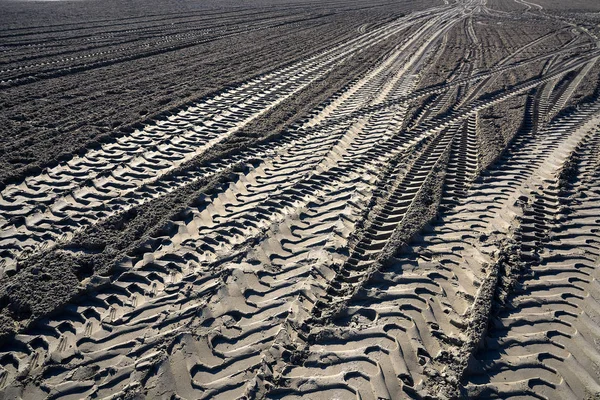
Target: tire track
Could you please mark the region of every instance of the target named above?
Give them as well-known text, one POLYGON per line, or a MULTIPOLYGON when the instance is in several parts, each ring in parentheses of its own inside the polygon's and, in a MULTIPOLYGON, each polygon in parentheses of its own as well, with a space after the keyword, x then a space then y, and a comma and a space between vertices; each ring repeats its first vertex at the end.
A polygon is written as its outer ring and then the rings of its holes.
MULTIPOLYGON (((392 28, 384 27, 375 33, 350 44, 259 78, 207 100, 164 120, 138 130, 82 157, 77 157, 49 170, 41 176, 28 178, 22 184, 9 186, 1 192, 4 224, 2 247, 4 251, 5 270, 11 273, 15 271, 15 261, 24 250, 35 249, 39 244, 50 245, 56 241, 64 241, 76 229, 139 202, 136 190, 143 185, 154 184, 163 175, 202 153, 234 133, 240 128, 323 75, 334 65, 365 46, 373 45, 406 27, 401 24, 392 28)), ((350 98, 354 108, 361 106, 350 98)))
POLYGON ((453 140, 447 169, 444 194, 441 205, 450 207, 466 197, 468 189, 471 183, 477 176, 479 168, 477 136, 476 138, 478 114, 468 118, 466 122, 460 128, 460 134, 456 135, 453 140))
MULTIPOLYGON (((535 396, 541 398, 579 398, 598 392, 597 311, 596 263, 599 255, 596 217, 600 105, 597 100, 554 118, 550 116, 565 104, 598 57, 597 52, 561 46, 561 56, 535 54, 522 60, 523 51, 550 38, 537 36, 491 69, 483 71, 474 24, 486 1, 469 0, 432 9, 366 30, 356 39, 222 93, 106 145, 2 192, 2 214, 6 216, 1 247, 7 260, 16 260, 21 249, 48 246, 84 226, 235 164, 231 179, 217 190, 199 197, 137 250, 122 258, 119 272, 109 278, 92 276, 80 284, 94 289, 0 345, 0 396, 31 398, 124 398, 136 396, 186 398, 350 398, 371 399, 535 396), (372 68, 288 130, 279 141, 266 142, 196 170, 171 177, 168 173, 215 145, 354 54, 402 32, 407 36, 372 68), (528 92, 523 126, 486 172, 481 164, 482 132, 479 111, 528 92), (446 31, 460 23, 471 44, 465 55, 476 59, 457 65, 451 83, 415 90, 425 66, 447 42, 446 31), (501 92, 485 93, 486 86, 504 73, 516 76, 517 83, 501 92), (520 78, 513 71, 530 63, 546 63, 540 77, 520 78), (408 119, 409 102, 428 95, 430 99, 408 119), (570 78, 555 90, 557 82, 572 71, 570 78)), ((82 250, 66 246, 63 251, 76 253, 82 250)))
POLYGON ((597 61, 598 63, 598 58, 596 58, 591 60, 588 64, 586 64, 570 83, 563 89, 557 97, 552 108, 550 110, 550 118, 554 117, 554 116, 564 108, 567 102, 571 97, 577 88, 592 68, 597 61))
MULTIPOLYGON (((272 226, 287 215, 295 215, 301 212, 303 203, 318 201, 314 196, 340 179, 349 179, 353 183, 361 174, 352 171, 368 161, 378 163, 369 169, 376 171, 381 159, 405 139, 400 138, 391 143, 381 143, 382 138, 389 137, 393 131, 394 118, 390 119, 392 126, 388 119, 374 116, 363 123, 357 123, 335 136, 330 131, 320 132, 322 140, 310 137, 286 149, 269 161, 263 162, 243 174, 239 181, 207 203, 197 211, 190 210, 182 222, 175 221, 172 233, 162 244, 147 244, 158 249, 152 256, 130 261, 130 272, 126 273, 104 292, 100 292, 95 298, 109 299, 112 305, 96 309, 96 321, 82 323, 83 327, 94 326, 100 321, 108 326, 115 321, 125 333, 119 336, 117 328, 96 331, 96 336, 109 336, 92 342, 97 347, 103 346, 102 354, 110 353, 111 346, 120 337, 127 340, 134 328, 122 326, 133 324, 134 317, 148 309, 155 313, 153 304, 162 304, 171 292, 165 286, 174 287, 185 281, 184 276, 198 277, 203 275, 196 265, 219 265, 218 259, 228 258, 230 253, 236 254, 238 248, 260 236, 262 230, 272 226), (342 169, 334 167, 339 158, 340 153, 347 154, 350 159, 345 161, 342 169), (320 172, 317 176, 302 180, 306 172, 315 168, 320 172), (370 129, 361 126, 371 120, 374 126, 370 129), (374 146, 379 147, 379 151, 372 151, 374 146), (150 300, 156 296, 157 302, 150 300), (176 266, 183 262, 184 267, 176 266)), ((74 349, 77 335, 70 336, 60 335, 57 345, 55 340, 47 349, 74 349)), ((206 268, 207 276, 199 279, 203 282, 219 282, 211 268, 206 268)), ((389 93, 403 92, 407 87, 399 82, 387 89, 389 93)), ((368 76, 369 83, 379 87, 378 73, 368 76)), ((80 352, 88 341, 81 338, 76 347, 80 352)), ((101 387, 80 387, 83 393, 87 389, 98 391, 101 387)), ((62 392, 62 388, 54 387, 46 392, 62 392)), ((147 324, 142 323, 136 328, 148 330, 147 324)), ((389 63, 396 69, 401 67, 401 63, 389 63)), ((294 241, 291 250, 303 243, 294 241)), ((61 325, 65 322, 50 322, 51 326, 61 325)), ((274 251, 264 250, 272 259, 274 251)), ((18 365, 27 365, 27 356, 18 365)), ((71 331, 79 333, 81 327, 77 326, 71 331)), ((368 96, 370 89, 365 87, 364 96, 368 96)), ((338 195, 335 188, 330 196, 338 195)), ((47 351, 45 358, 50 357, 51 351, 47 351)), ((136 329, 135 334, 138 338, 141 334, 136 329)), ((397 58, 400 53, 395 53, 392 57, 397 58)), ((325 200, 330 205, 334 200, 325 200)), ((115 390, 114 385, 105 383, 115 390)), ((314 235, 312 228, 308 233, 314 235)))
MULTIPOLYGON (((599 124, 598 117, 586 122, 596 112, 597 108, 554 124, 523 147, 519 145, 488 182, 479 183, 469 191, 469 197, 453 208, 445 218, 408 249, 403 250, 401 258, 370 275, 352 297, 341 296, 340 300, 347 304, 329 317, 335 326, 313 327, 310 332, 310 353, 299 363, 291 363, 282 378, 287 385, 274 393, 273 398, 291 398, 309 395, 313 398, 355 395, 364 398, 390 398, 446 395, 461 379, 448 366, 459 364, 462 354, 459 350, 469 341, 470 314, 489 271, 497 256, 494 237, 511 226, 511 216, 495 210, 511 210, 510 204, 519 198, 522 188, 536 185, 528 180, 538 181, 547 175, 547 168, 557 168, 556 157, 564 159, 564 146, 574 146, 599 124), (565 126, 571 127, 582 126, 566 139, 563 134, 565 126), (361 366, 359 374, 348 372, 358 361, 361 366)), ((330 298, 324 304, 333 303, 330 298)))
MULTIPOLYGON (((196 16, 182 16, 163 19, 152 25, 144 27, 131 29, 109 30, 103 30, 114 25, 103 26, 96 28, 83 27, 64 31, 62 36, 56 31, 44 31, 37 33, 25 33, 10 39, 5 37, 6 45, 10 46, 10 50, 1 53, 6 56, 6 61, 0 62, 3 66, 51 57, 77 53, 78 52, 135 42, 141 39, 148 39, 165 32, 172 32, 172 35, 179 35, 191 31, 190 24, 194 27, 197 33, 208 34, 217 31, 218 27, 213 24, 214 18, 218 18, 222 25, 234 26, 242 23, 247 25, 257 21, 261 21, 271 17, 276 18, 282 18, 282 14, 274 12, 251 12, 225 16, 229 13, 214 14, 200 19, 196 16), (53 41, 42 42, 41 40, 47 40, 49 35, 53 41), (43 39, 35 39, 38 35, 43 39), (12 53, 9 58, 7 53, 12 53), (22 54, 13 54, 19 52, 22 54)), ((133 26, 152 24, 153 20, 147 20, 133 26)), ((120 24, 128 27, 132 26, 131 22, 120 24)))
MULTIPOLYGON (((481 373, 470 373, 466 390, 470 396, 480 396, 504 398, 511 396, 534 396, 538 398, 583 398, 598 394, 600 378, 595 371, 598 355, 596 343, 598 339, 597 309, 598 289, 596 284, 598 249, 596 210, 598 204, 596 195, 598 134, 597 128, 587 140, 578 147, 570 164, 579 164, 579 178, 571 191, 565 191, 569 174, 561 180, 560 174, 545 182, 526 207, 520 227, 521 233, 520 272, 524 279, 516 287, 512 295, 494 318, 487 336, 485 348, 477 357, 481 373)), ((567 163, 562 170, 570 168, 567 163)))

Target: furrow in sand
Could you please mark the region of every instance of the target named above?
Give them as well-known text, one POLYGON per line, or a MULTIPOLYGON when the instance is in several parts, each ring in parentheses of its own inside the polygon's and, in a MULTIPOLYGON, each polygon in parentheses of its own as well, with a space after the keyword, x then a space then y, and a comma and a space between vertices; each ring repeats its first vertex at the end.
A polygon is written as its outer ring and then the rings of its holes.
POLYGON ((240 24, 240 21, 224 21, 219 28, 209 28, 196 26, 192 29, 183 29, 181 24, 176 28, 172 26, 166 27, 163 34, 149 40, 130 38, 124 41, 122 46, 113 42, 100 46, 88 40, 80 51, 69 49, 64 53, 52 54, 35 58, 36 63, 29 63, 32 58, 26 58, 20 63, 13 61, 8 66, 4 65, 0 71, 1 82, 9 82, 25 78, 44 77, 60 69, 73 70, 91 69, 98 66, 104 66, 120 62, 127 61, 130 57, 141 58, 147 56, 147 53, 156 54, 157 50, 168 51, 219 39, 230 36, 278 26, 283 23, 291 24, 303 19, 302 15, 290 16, 283 16, 274 12, 271 16, 259 15, 252 19, 240 24), (168 30, 181 29, 181 31, 168 34, 168 30))

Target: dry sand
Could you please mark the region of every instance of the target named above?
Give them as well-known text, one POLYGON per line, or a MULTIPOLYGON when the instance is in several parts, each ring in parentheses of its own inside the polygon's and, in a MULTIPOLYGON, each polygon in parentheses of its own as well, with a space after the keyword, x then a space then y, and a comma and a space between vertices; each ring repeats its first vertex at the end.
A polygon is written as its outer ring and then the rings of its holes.
POLYGON ((443 3, 382 22, 357 24, 353 37, 175 110, 94 148, 7 185, 0 193, 0 303, 4 335, 0 351, 0 398, 121 398, 224 399, 241 398, 310 399, 499 398, 586 399, 600 397, 600 287, 597 282, 600 252, 600 122, 598 25, 594 14, 571 10, 568 19, 557 14, 556 5, 518 0, 464 0, 443 3), (370 63, 321 103, 253 141, 242 141, 250 130, 287 108, 293 99, 308 96, 343 67, 363 58, 370 63), (60 279, 59 269, 66 270, 60 300, 30 293, 60 279), (222 156, 212 151, 240 139, 238 148, 222 156), (139 218, 153 221, 159 213, 158 226, 139 225, 139 218))

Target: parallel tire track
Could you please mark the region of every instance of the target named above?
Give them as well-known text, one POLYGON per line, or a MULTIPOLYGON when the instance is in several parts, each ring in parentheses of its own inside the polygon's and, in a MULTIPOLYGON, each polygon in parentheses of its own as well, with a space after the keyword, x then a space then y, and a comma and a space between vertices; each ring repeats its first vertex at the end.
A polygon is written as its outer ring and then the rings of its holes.
POLYGON ((504 307, 493 320, 486 339, 486 349, 478 354, 477 359, 481 366, 480 372, 470 374, 467 389, 470 396, 479 396, 504 398, 515 395, 527 395, 539 398, 583 398, 596 395, 600 389, 600 376, 594 372, 598 359, 598 319, 597 303, 599 294, 597 284, 598 241, 597 232, 597 183, 599 134, 597 129, 590 138, 582 144, 574 154, 576 159, 563 169, 580 169, 575 176, 569 170, 561 182, 558 175, 553 181, 547 182, 535 196, 531 205, 525 211, 521 224, 520 273, 523 277, 504 307), (565 188, 575 178, 572 190, 565 188))
MULTIPOLYGON (((0 195, 0 253, 5 283, 19 279, 18 264, 35 252, 79 257, 86 250, 66 245, 75 232, 197 181, 231 169, 225 183, 196 198, 120 261, 112 276, 84 278, 72 302, 30 324, 0 344, 0 397, 33 398, 259 398, 370 399, 492 397, 582 398, 600 393, 598 339, 598 239, 600 110, 598 98, 563 111, 598 59, 598 50, 567 35, 556 39, 558 49, 544 48, 564 27, 533 31, 488 65, 480 21, 515 23, 511 16, 491 11, 483 0, 462 0, 377 24, 357 25, 358 37, 222 92, 4 189, 0 195), (373 66, 280 135, 194 169, 186 167, 254 121, 366 49, 388 40, 398 41, 373 66), (481 110, 514 105, 514 96, 523 96, 521 128, 497 138, 503 144, 487 143, 481 110), (443 73, 449 81, 428 87, 429 62, 445 63, 439 52, 451 50, 453 34, 461 37, 458 62, 443 73), (523 69, 542 70, 535 77, 523 69)), ((34 30, 8 33, 16 43, 38 33, 34 30)), ((36 52, 55 51, 52 43, 39 43, 36 52)), ((152 28, 140 26, 130 34, 152 33, 152 28)), ((540 22, 528 14, 520 17, 532 26, 540 22)), ((174 40, 196 40, 196 30, 174 40)), ((110 31, 96 37, 92 26, 90 36, 111 41, 110 31)))

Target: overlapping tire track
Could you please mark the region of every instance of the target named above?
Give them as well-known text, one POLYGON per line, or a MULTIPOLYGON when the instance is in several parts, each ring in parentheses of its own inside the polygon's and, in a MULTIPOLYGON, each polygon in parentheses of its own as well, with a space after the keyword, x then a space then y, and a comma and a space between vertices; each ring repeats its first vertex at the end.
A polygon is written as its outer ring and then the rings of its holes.
MULTIPOLYGON (((116 321, 130 325, 129 317, 154 307, 143 305, 146 293, 159 298, 150 304, 165 304, 164 293, 170 293, 164 286, 164 282, 172 282, 186 276, 194 276, 202 281, 219 282, 218 276, 212 270, 203 281, 201 271, 188 265, 209 265, 219 259, 235 256, 238 248, 260 236, 262 231, 291 213, 295 216, 310 201, 321 201, 329 204, 337 200, 339 179, 347 185, 361 176, 356 168, 375 171, 405 138, 396 138, 392 143, 388 140, 398 128, 388 125, 400 122, 388 121, 389 110, 384 110, 381 117, 376 115, 355 123, 336 134, 327 130, 319 132, 321 137, 310 136, 283 150, 268 161, 263 162, 243 173, 237 183, 195 211, 191 210, 180 223, 175 220, 171 235, 148 245, 159 249, 150 257, 131 261, 131 273, 124 274, 105 294, 101 292, 95 298, 111 300, 92 311, 92 321, 86 320, 69 330, 73 333, 93 331, 92 327, 100 321, 116 321), (317 175, 303 179, 309 170, 317 170, 317 175), (336 166, 343 156, 349 157, 340 166, 336 166), (173 262, 181 265, 168 273, 173 262), (317 194, 322 191, 329 194, 324 198, 317 194)), ((399 79, 383 79, 378 69, 365 78, 369 85, 359 82, 353 96, 346 97, 349 104, 373 101, 370 93, 384 85, 391 94, 405 94, 406 86, 403 67, 406 62, 396 51, 385 64, 395 70, 399 79)), ((69 332, 62 332, 57 341, 52 339, 43 359, 60 352, 68 352, 63 357, 69 357, 69 349, 75 349, 74 339, 79 349, 86 341, 69 338, 69 332)), ((121 337, 125 339, 130 336, 114 333, 93 343, 104 348, 103 355, 110 349, 111 338, 121 337)), ((286 256, 267 246, 266 254, 271 259, 286 256)), ((297 242, 292 238, 288 246, 298 246, 302 241, 297 242)), ((85 384, 77 387, 82 393, 89 389, 85 384)), ((51 326, 62 325, 66 322, 49 322, 51 326)), ((138 329, 147 330, 147 324, 141 323, 138 329)), ((101 391, 102 386, 93 385, 95 391, 101 391)), ((18 360, 21 366, 28 363, 24 360, 18 360)), ((115 391, 114 384, 104 383, 115 391)), ((101 330, 96 336, 106 336, 101 330)), ((53 389, 62 392, 62 387, 53 389)), ((309 233, 315 235, 311 228, 309 233)))
MULTIPOLYGON (((320 75, 319 71, 344 60, 345 56, 414 24, 422 24, 381 62, 286 133, 284 139, 197 171, 189 171, 175 186, 237 163, 233 178, 213 194, 200 197, 132 255, 123 258, 119 276, 95 279, 96 290, 10 339, 0 350, 0 394, 29 398, 110 397, 142 393, 151 398, 341 398, 382 399, 434 397, 534 395, 540 398, 598 393, 597 377, 591 375, 597 358, 595 266, 597 259, 595 203, 600 102, 596 101, 552 119, 556 110, 550 106, 555 84, 568 71, 577 77, 553 96, 564 106, 596 59, 592 51, 570 60, 558 59, 538 77, 525 80, 501 93, 485 96, 485 77, 511 70, 501 65, 493 71, 476 71, 477 65, 458 67, 454 84, 416 91, 417 71, 430 59, 449 26, 462 22, 473 44, 477 44, 471 17, 486 8, 482 2, 469 1, 407 18, 368 32, 343 49, 310 59, 312 70, 300 76, 294 65, 218 96, 102 149, 102 157, 127 170, 125 180, 97 169, 93 181, 99 207, 87 220, 84 212, 48 197, 81 226, 172 189, 160 180, 162 159, 166 171, 203 151, 320 75), (524 124, 493 167, 480 177, 478 112, 487 107, 530 91, 524 124), (441 92, 432 110, 422 112, 409 129, 406 117, 409 99, 441 92), (568 192, 565 188, 565 162, 575 158, 583 175, 568 192), (140 166, 122 158, 129 151, 145 152, 140 166), (240 95, 249 99, 248 112, 233 105, 240 95), (250 101, 263 85, 266 102, 250 101), (522 265, 510 254, 518 242, 522 265), (566 212, 560 203, 578 193, 566 212), (534 325, 539 333, 520 332, 525 325, 534 325), (140 187, 153 188, 141 197, 136 192, 140 187), (521 288, 516 283, 522 274, 527 279, 521 288), (439 210, 441 217, 425 225, 439 210), (561 212, 558 222, 548 214, 561 212), (490 316, 500 306, 500 318, 490 316), (492 327, 483 343, 489 319, 492 327), (465 95, 447 94, 456 88, 465 95), (565 226, 568 232, 551 232, 565 226), (578 263, 565 265, 565 258, 578 263), (521 207, 531 198, 531 207, 521 207)), ((32 180, 13 187, 27 205, 26 194, 46 194, 45 189, 31 190, 32 180)), ((34 218, 14 212, 10 224, 29 229, 34 218)), ((71 187, 57 190, 56 198, 77 199, 71 187)), ((81 169, 100 163, 97 156, 87 159, 81 169)), ((23 243, 35 236, 28 230, 22 234, 23 243)), ((4 201, 7 214, 18 208, 4 201)), ((39 199, 28 201, 35 213, 39 199)))
MULTIPOLYGON (((334 65, 355 52, 374 44, 405 28, 407 24, 400 21, 332 50, 254 80, 209 99, 166 119, 147 126, 102 147, 50 169, 41 175, 28 178, 21 184, 8 186, 2 193, 4 227, 3 234, 3 256, 8 270, 14 270, 14 261, 22 251, 66 238, 76 229, 148 198, 144 196, 140 199, 136 189, 151 182, 155 187, 149 197, 154 197, 163 192, 157 179, 228 137, 241 127, 322 76, 334 65)), ((202 175, 192 170, 192 179, 202 175)), ((350 101, 354 108, 360 107, 360 103, 350 101)), ((379 77, 382 88, 384 77, 379 77)))
MULTIPOLYGON (((340 297, 347 305, 328 317, 340 327, 313 328, 309 354, 301 364, 291 366, 284 376, 288 388, 280 390, 275 397, 293 398, 308 395, 314 398, 356 395, 362 398, 393 398, 408 396, 453 394, 448 387, 456 387, 463 375, 452 372, 452 368, 461 363, 461 357, 469 357, 460 352, 472 339, 470 325, 476 314, 474 306, 483 294, 486 281, 492 273, 500 247, 495 241, 508 232, 514 222, 511 210, 518 213, 512 204, 553 171, 558 171, 562 162, 569 154, 564 147, 574 149, 578 143, 597 130, 598 118, 586 121, 598 113, 598 105, 552 125, 529 140, 515 144, 498 170, 491 172, 493 177, 474 186, 467 197, 418 242, 403 252, 403 256, 382 270, 372 273, 352 297, 340 297), (359 373, 350 372, 356 363, 360 363, 359 373), (573 134, 566 138, 563 133, 567 126, 573 134)), ((328 299, 324 304, 331 304, 333 299, 328 299)))
POLYGON ((559 174, 542 185, 525 208, 519 229, 520 251, 516 266, 518 282, 512 294, 493 319, 486 338, 485 351, 478 353, 479 371, 470 374, 467 392, 470 396, 479 396, 505 398, 512 396, 530 396, 547 399, 586 398, 598 393, 600 389, 600 378, 594 366, 598 363, 598 306, 597 267, 598 263, 597 210, 597 184, 599 131, 597 127, 577 149, 559 174))

